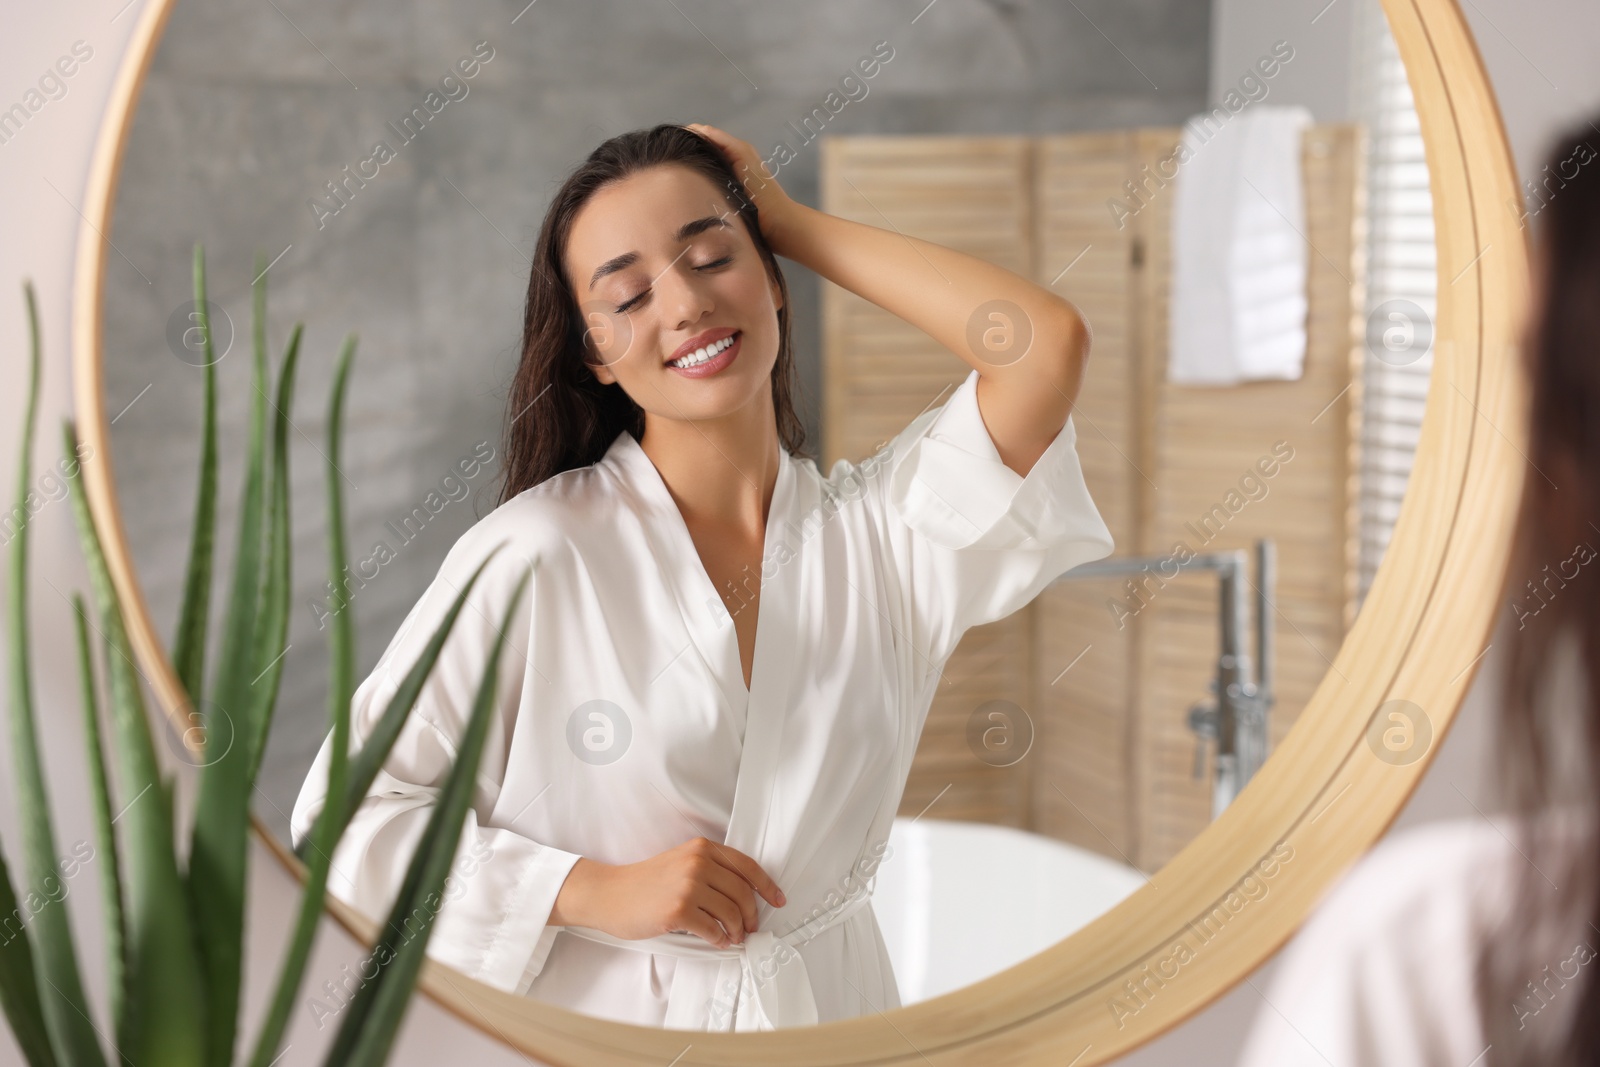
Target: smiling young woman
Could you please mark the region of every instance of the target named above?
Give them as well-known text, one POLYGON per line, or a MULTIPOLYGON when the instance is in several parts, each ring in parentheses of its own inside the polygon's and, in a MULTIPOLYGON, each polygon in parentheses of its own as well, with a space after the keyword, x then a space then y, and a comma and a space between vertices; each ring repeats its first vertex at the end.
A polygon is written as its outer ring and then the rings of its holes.
MULTIPOLYGON (((558 189, 540 232, 529 284, 521 364, 510 389, 501 505, 462 536, 353 702, 352 734, 359 745, 463 580, 502 541, 401 736, 341 843, 333 866, 354 876, 332 890, 371 915, 384 913, 452 754, 514 577, 536 560, 531 593, 513 617, 498 713, 462 846, 490 853, 441 911, 429 954, 490 985, 593 1015, 643 1025, 702 1030, 766 1029, 846 1018, 900 1005, 888 953, 855 871, 882 854, 942 667, 967 629, 1014 613, 1067 569, 1111 553, 1112 539, 1084 484, 1069 414, 1084 372, 1089 331, 1069 302, 1009 271, 941 246, 800 206, 761 172, 753 147, 713 127, 662 125, 608 139, 558 189), (944 404, 926 409, 869 462, 838 461, 826 477, 807 456, 794 404, 789 298, 777 254, 794 260, 921 328, 972 367, 944 404)), ((330 754, 324 743, 291 818, 298 839, 320 810, 330 754)))

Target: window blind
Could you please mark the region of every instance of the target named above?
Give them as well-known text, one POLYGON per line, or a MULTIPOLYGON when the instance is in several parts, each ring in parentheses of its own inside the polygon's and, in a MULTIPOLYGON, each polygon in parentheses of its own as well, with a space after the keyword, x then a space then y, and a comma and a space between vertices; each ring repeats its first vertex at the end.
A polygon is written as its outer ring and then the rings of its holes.
POLYGON ((1354 22, 1352 112, 1368 131, 1366 274, 1363 419, 1360 439, 1358 605, 1362 603, 1390 540, 1415 457, 1433 361, 1433 324, 1436 313, 1437 281, 1432 202, 1420 124, 1398 49, 1378 0, 1359 0, 1354 22))

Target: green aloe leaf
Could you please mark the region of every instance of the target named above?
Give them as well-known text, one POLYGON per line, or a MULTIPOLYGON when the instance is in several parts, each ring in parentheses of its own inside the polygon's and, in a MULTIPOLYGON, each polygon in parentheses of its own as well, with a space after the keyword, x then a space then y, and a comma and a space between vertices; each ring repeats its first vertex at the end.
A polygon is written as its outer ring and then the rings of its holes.
POLYGON ((25 935, 34 938, 43 1017, 54 1049, 67 1067, 105 1064, 82 985, 60 873, 45 776, 37 739, 30 659, 30 632, 27 590, 27 550, 31 529, 30 493, 32 440, 36 428, 41 349, 35 294, 31 282, 24 284, 31 342, 29 389, 17 477, 15 515, 23 518, 10 545, 7 611, 9 628, 11 737, 19 804, 28 896, 40 898, 42 905, 28 921, 25 935))
POLYGON ((179 677, 193 701, 202 693, 216 516, 217 470, 216 376, 214 350, 208 315, 203 247, 197 243, 194 250, 193 270, 197 325, 204 355, 204 415, 201 464, 185 586, 172 660, 179 677))
POLYGON ((360 988, 346 1010, 346 1016, 325 1063, 334 1067, 380 1067, 387 1059, 413 993, 473 795, 482 752, 495 709, 499 660, 511 621, 531 577, 531 566, 515 587, 474 700, 472 711, 455 761, 434 806, 380 938, 372 949, 379 968, 375 977, 360 988))
MULTIPOLYGON (((491 550, 465 583, 436 630, 412 667, 396 689, 373 731, 350 761, 342 820, 335 835, 336 841, 358 808, 397 739, 473 587, 488 564, 505 544, 501 543, 491 550)), ((309 835, 296 848, 297 855, 304 861, 312 840, 309 835)))
MULTIPOLYGON (((179 1067, 201 1067, 203 1060, 202 979, 186 896, 176 857, 170 783, 162 779, 120 601, 83 491, 69 494, 101 617, 101 629, 111 650, 108 656, 109 696, 120 787, 130 793, 118 817, 127 847, 126 910, 127 997, 115 1032, 124 1036, 118 1050, 124 1062, 179 1067)), ((63 421, 66 454, 78 455, 76 434, 71 421, 63 421)))
POLYGON ((202 707, 199 721, 205 740, 205 759, 200 769, 187 882, 205 980, 206 1062, 212 1067, 226 1067, 232 1061, 241 986, 244 910, 251 784, 247 771, 250 762, 249 741, 255 734, 251 705, 256 701, 253 639, 258 622, 262 564, 267 361, 264 339, 265 260, 258 256, 254 306, 255 330, 252 407, 245 478, 241 494, 232 576, 220 655, 209 701, 202 707))
MULTIPOLYGON (((330 636, 329 712, 332 723, 333 749, 329 772, 328 798, 309 835, 314 843, 295 929, 280 972, 279 980, 252 1058, 252 1067, 267 1067, 275 1061, 304 972, 322 913, 331 858, 341 825, 341 802, 347 768, 350 706, 353 695, 354 625, 348 605, 334 615, 330 636)), ((352 333, 346 340, 337 365, 328 411, 327 444, 328 513, 330 574, 337 584, 346 568, 341 481, 339 466, 343 405, 356 338, 352 333)))
POLYGON ((81 595, 75 592, 72 599, 75 612, 88 757, 105 922, 107 981, 112 1019, 125 1019, 123 1004, 125 993, 125 919, 122 895, 120 866, 113 825, 110 794, 103 751, 102 732, 89 633, 88 610, 81 595))
POLYGON ((247 747, 247 777, 252 784, 256 782, 272 719, 284 665, 292 584, 291 577, 290 477, 288 463, 288 433, 295 375, 303 328, 297 323, 293 330, 279 375, 274 417, 272 483, 268 496, 269 503, 267 561, 260 598, 262 608, 252 643, 255 655, 251 668, 252 686, 256 688, 256 699, 252 704, 250 728, 244 740, 247 747))
MULTIPOLYGON (((12 920, 6 920, 0 928, 0 1005, 13 1036, 30 1067, 57 1067, 58 1063, 51 1046, 38 992, 37 975, 28 937, 12 920)), ((21 913, 2 850, 0 850, 0 915, 16 917, 21 913)))

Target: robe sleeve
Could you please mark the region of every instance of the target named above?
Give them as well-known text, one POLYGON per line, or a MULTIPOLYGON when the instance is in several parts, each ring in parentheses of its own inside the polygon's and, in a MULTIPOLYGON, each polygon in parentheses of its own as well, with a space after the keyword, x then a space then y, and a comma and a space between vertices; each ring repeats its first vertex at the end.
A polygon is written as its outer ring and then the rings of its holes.
POLYGON ((922 414, 892 440, 892 452, 877 490, 887 515, 885 539, 900 598, 901 612, 918 652, 937 664, 947 658, 968 628, 1004 618, 1029 603, 1055 578, 1081 563, 1110 555, 1114 539, 1090 496, 1075 448, 1075 425, 1070 417, 1024 478, 1004 464, 982 418, 976 395, 978 372, 973 369, 943 406, 922 414))
MULTIPOLYGON (((531 603, 539 594, 540 579, 537 567, 505 639, 500 661, 495 712, 484 747, 473 798, 427 948, 427 955, 487 984, 515 994, 523 994, 543 966, 559 928, 546 925, 560 888, 579 856, 533 840, 491 820, 506 769, 509 744, 529 675, 531 603)), ((387 916, 456 754, 496 632, 530 555, 507 544, 483 570, 392 749, 334 851, 328 890, 381 923, 387 916)), ((491 544, 471 530, 452 549, 434 580, 413 608, 370 675, 355 690, 351 710, 351 752, 364 745, 394 693, 491 544)), ((309 834, 325 800, 332 745, 331 731, 314 761, 291 815, 291 837, 296 845, 309 834)))

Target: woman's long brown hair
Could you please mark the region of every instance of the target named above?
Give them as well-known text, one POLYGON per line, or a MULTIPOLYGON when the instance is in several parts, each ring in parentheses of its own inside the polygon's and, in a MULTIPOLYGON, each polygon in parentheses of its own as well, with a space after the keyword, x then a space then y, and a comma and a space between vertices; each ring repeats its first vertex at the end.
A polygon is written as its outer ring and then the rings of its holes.
POLYGON ((614 136, 598 146, 558 189, 542 223, 530 269, 520 362, 507 394, 500 504, 559 473, 597 462, 624 429, 639 439, 644 431, 644 412, 618 384, 602 385, 585 364, 584 331, 593 325, 586 322, 563 269, 563 256, 577 213, 597 191, 647 167, 674 163, 705 175, 736 210, 784 299, 777 313, 780 345, 770 384, 781 444, 793 454, 804 454, 805 433, 792 399, 798 387, 791 342, 791 303, 782 271, 761 232, 757 208, 715 144, 679 124, 662 124, 614 136))
POLYGON ((1481 941, 1474 972, 1477 1007, 1490 1050, 1486 1063, 1497 1065, 1583 1065, 1600 1063, 1600 960, 1600 855, 1594 828, 1600 825, 1600 587, 1596 550, 1600 545, 1600 232, 1600 115, 1568 130, 1555 142, 1526 207, 1535 232, 1536 279, 1522 356, 1528 380, 1529 459, 1503 595, 1514 618, 1495 726, 1498 782, 1514 845, 1527 861, 1517 860, 1510 903, 1481 941), (1553 689, 1566 657, 1576 655, 1586 692, 1565 697, 1553 689))

